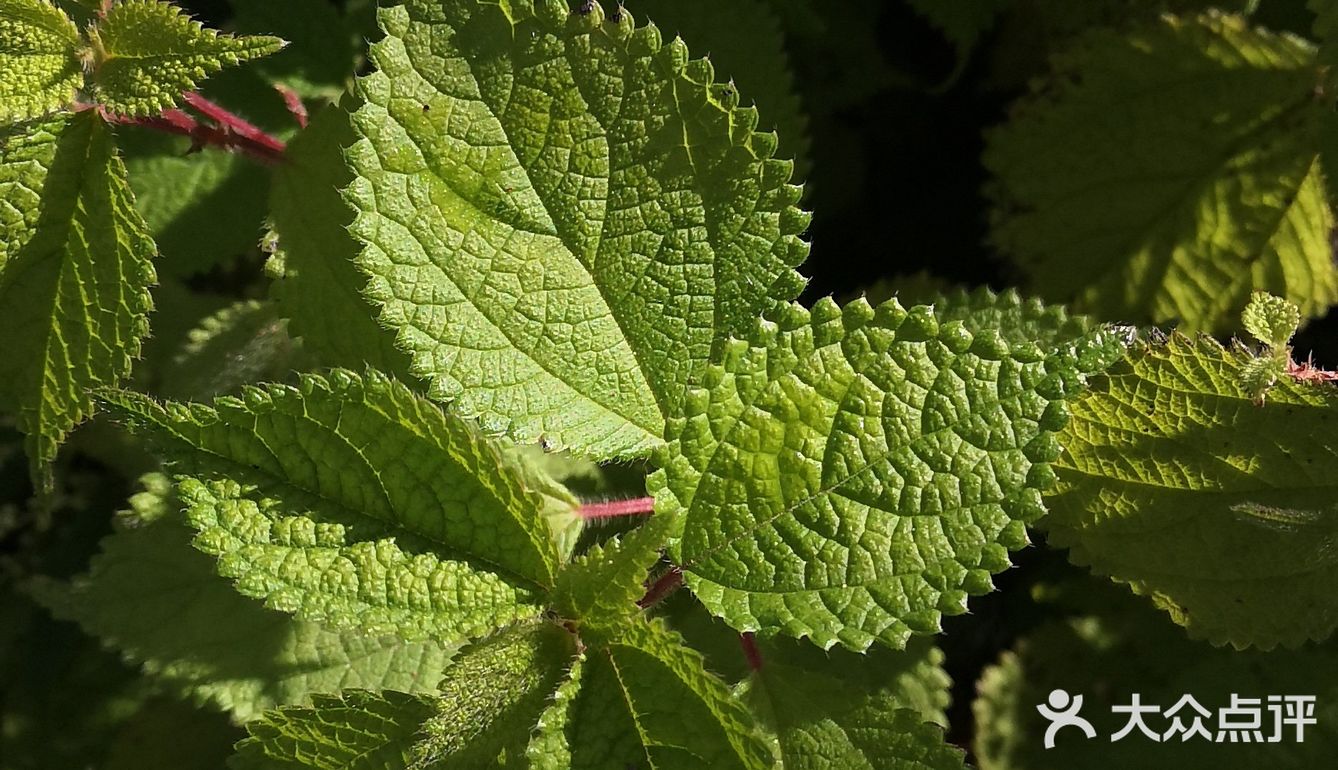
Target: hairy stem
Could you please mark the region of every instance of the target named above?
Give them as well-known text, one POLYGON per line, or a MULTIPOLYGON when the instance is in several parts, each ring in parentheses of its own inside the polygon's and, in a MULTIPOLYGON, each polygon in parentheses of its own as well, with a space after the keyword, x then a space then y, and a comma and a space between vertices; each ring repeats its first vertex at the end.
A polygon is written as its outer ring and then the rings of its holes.
POLYGON ((582 504, 577 510, 578 515, 587 520, 652 513, 653 509, 654 499, 650 497, 582 504))
POLYGON ((168 109, 157 115, 142 117, 117 115, 99 107, 99 113, 107 122, 122 125, 134 125, 188 137, 193 141, 192 151, 211 146, 240 153, 266 163, 277 163, 283 159, 285 143, 231 112, 195 93, 183 94, 183 100, 213 123, 203 122, 179 109, 168 109))
POLYGON ((644 609, 654 605, 670 595, 682 585, 682 571, 679 567, 675 566, 651 584, 641 599, 637 601, 638 606, 644 609))

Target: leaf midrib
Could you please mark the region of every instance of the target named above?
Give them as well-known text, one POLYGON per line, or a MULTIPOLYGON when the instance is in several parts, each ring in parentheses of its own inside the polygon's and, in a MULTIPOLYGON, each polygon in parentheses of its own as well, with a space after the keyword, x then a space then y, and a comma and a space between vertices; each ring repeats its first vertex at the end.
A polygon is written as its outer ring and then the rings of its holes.
MULTIPOLYGON (((380 519, 352 508, 320 491, 314 491, 264 469, 256 469, 247 464, 200 445, 178 431, 171 421, 159 414, 147 417, 156 428, 184 447, 187 454, 194 452, 206 455, 222 465, 236 469, 237 474, 227 474, 231 478, 244 478, 248 476, 262 475, 274 486, 291 489, 301 495, 321 501, 341 514, 348 520, 370 519, 391 528, 397 542, 409 541, 429 544, 433 554, 442 559, 472 565, 482 562, 501 577, 535 588, 542 594, 550 590, 534 579, 520 574, 511 569, 471 553, 464 553, 434 539, 402 528, 397 521, 380 519)), ((277 455, 259 434, 255 433, 257 440, 278 464, 282 465, 277 455)), ((154 405, 155 412, 161 407, 154 405)))
MULTIPOLYGON (((606 288, 582 255, 583 251, 579 249, 564 236, 562 228, 556 227, 555 206, 533 182, 531 169, 514 149, 513 143, 497 110, 484 97, 480 88, 478 103, 484 107, 505 138, 507 146, 520 169, 524 171, 525 179, 536 198, 543 206, 545 216, 554 227, 554 234, 573 260, 580 264, 609 312, 609 316, 617 326, 621 337, 637 364, 638 373, 658 407, 663 420, 664 414, 663 397, 652 384, 642 350, 633 341, 627 330, 624 318, 614 310, 606 288)), ((603 142, 605 165, 611 171, 613 164, 609 129, 592 109, 581 87, 575 71, 572 67, 571 76, 587 112, 603 131, 603 142)), ((663 425, 649 426, 639 423, 620 409, 600 403, 606 408, 642 429, 656 441, 662 440, 663 425)), ((604 234, 603 228, 607 225, 611 196, 611 190, 604 195, 604 213, 598 238, 591 252, 597 256, 602 250, 604 234)), ((470 76, 476 84, 482 82, 475 73, 475 62, 471 59, 465 46, 458 46, 457 50, 461 61, 468 67, 470 76)), ((585 398, 598 402, 595 396, 569 382, 568 386, 585 398)), ((563 60, 570 66, 571 49, 563 35, 563 60)), ((527 353, 525 354, 557 379, 566 381, 527 353)), ((435 83, 424 76, 423 80, 441 93, 435 83)), ((607 172, 604 181, 612 182, 607 172)), ((405 52, 410 51, 406 38, 405 52)), ((415 19, 413 24, 425 24, 415 19)), ((459 35, 459 30, 452 27, 455 34, 459 35)), ((620 111, 624 102, 620 99, 619 106, 620 111)), ((624 73, 628 64, 623 63, 624 73)))

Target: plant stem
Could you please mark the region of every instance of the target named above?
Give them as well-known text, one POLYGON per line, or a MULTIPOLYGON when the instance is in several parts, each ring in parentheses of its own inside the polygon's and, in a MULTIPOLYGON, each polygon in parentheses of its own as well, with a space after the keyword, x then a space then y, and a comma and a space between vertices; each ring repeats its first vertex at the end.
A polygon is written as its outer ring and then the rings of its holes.
POLYGON ((675 566, 655 581, 637 603, 639 607, 645 609, 659 602, 677 590, 682 585, 682 572, 680 568, 675 566))
POLYGON ((749 667, 754 673, 762 670, 763 662, 760 651, 756 644, 753 632, 742 632, 739 637, 741 646, 749 667))
POLYGON ((653 509, 654 499, 650 497, 582 504, 577 510, 578 515, 587 520, 593 519, 610 518, 651 513, 653 509))
POLYGON ((308 113, 300 95, 293 89, 281 84, 275 84, 274 87, 283 99, 285 106, 298 124, 300 128, 305 128, 308 124, 308 113))
POLYGON ((99 107, 99 112, 106 122, 122 125, 134 125, 188 137, 193 141, 193 151, 209 146, 236 151, 265 163, 277 163, 282 161, 285 148, 284 142, 270 135, 242 118, 195 93, 183 94, 185 102, 214 123, 205 123, 178 109, 166 109, 159 115, 140 117, 117 115, 99 107))
POLYGON ((273 137, 249 122, 194 92, 183 93, 183 100, 202 114, 218 123, 219 127, 227 133, 237 135, 259 147, 266 149, 281 157, 285 149, 285 143, 273 137))

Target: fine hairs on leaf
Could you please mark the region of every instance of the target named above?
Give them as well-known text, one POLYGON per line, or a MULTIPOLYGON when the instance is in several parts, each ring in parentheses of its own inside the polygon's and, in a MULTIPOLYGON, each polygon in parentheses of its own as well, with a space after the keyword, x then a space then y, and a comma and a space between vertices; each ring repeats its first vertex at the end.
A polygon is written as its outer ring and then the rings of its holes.
POLYGON ((841 0, 0 0, 0 769, 363 770, 1029 770, 1163 767, 1292 770, 1329 766, 1338 744, 1338 376, 1332 358, 1338 285, 1332 206, 1338 184, 1338 2, 1223 0, 841 0))
POLYGON ((665 40, 653 25, 638 27, 626 9, 609 16, 597 2, 578 14, 557 0, 494 5, 463 0, 412 0, 380 11, 385 37, 370 49, 377 71, 360 79, 357 91, 364 103, 352 116, 358 139, 346 154, 356 174, 346 196, 358 212, 350 231, 365 244, 357 263, 372 278, 367 291, 434 397, 449 402, 458 414, 478 417, 486 431, 604 459, 642 455, 662 442, 665 418, 679 408, 685 387, 724 340, 747 329, 770 303, 795 297, 803 282, 793 270, 808 253, 800 237, 810 218, 795 206, 802 191, 789 183, 793 164, 774 158, 776 137, 756 132, 757 111, 740 107, 737 90, 715 81, 710 61, 691 59, 682 39, 665 40))

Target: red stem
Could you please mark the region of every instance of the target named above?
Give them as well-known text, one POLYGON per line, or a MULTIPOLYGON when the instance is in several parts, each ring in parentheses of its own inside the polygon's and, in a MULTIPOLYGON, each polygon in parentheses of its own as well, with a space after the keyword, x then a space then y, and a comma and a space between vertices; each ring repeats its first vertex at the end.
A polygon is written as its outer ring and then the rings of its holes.
POLYGON ((169 109, 156 116, 134 117, 115 114, 99 106, 99 113, 107 122, 122 125, 134 125, 188 137, 193 141, 192 152, 207 146, 236 151, 265 163, 282 162, 285 144, 241 118, 196 94, 190 93, 182 96, 186 102, 217 124, 203 123, 180 109, 169 109))
POLYGON ((308 124, 308 113, 300 95, 293 89, 281 84, 275 84, 274 87, 279 93, 283 99, 285 106, 301 128, 305 128, 308 124))
POLYGON ((682 583, 682 572, 680 568, 675 566, 655 581, 637 603, 643 609, 651 606, 659 602, 678 589, 682 583))
POLYGON ((654 499, 650 497, 582 504, 577 510, 578 515, 587 520, 644 514, 653 512, 654 499))
POLYGON ((227 133, 235 134, 281 157, 285 149, 285 143, 271 136, 249 122, 194 92, 187 92, 182 97, 185 102, 202 114, 218 123, 220 128, 227 133))
POLYGON ((760 651, 756 644, 753 632, 742 632, 739 637, 741 646, 749 667, 753 672, 757 672, 762 669, 763 663, 760 651))

